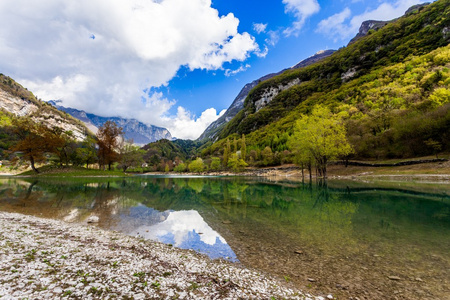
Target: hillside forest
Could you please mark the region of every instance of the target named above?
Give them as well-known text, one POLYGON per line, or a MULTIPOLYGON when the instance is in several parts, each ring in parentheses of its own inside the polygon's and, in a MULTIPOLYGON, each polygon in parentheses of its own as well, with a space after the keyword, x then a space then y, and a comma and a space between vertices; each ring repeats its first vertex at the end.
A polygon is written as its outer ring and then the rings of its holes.
MULTIPOLYGON (((259 83, 247 96, 244 107, 218 134, 216 140, 161 140, 139 148, 123 138, 123 130, 111 121, 101 127, 96 135, 90 133, 82 140, 74 137, 73 133, 35 122, 30 116, 20 117, 4 110, 0 110, 0 159, 8 161, 11 168, 29 164, 37 173, 36 164, 52 164, 58 166, 81 165, 138 172, 153 171, 166 172, 243 171, 247 167, 261 167, 295 163, 310 170, 314 168, 319 176, 326 177, 326 166, 332 160, 377 160, 447 155, 450 151, 450 0, 439 0, 431 4, 421 7, 394 21, 374 30, 324 59, 304 68, 288 70, 281 74, 259 83), (287 85, 291 87, 281 91, 270 101, 261 101, 268 90, 287 85)), ((2 75, 2 89, 8 91, 12 79, 2 75)), ((43 107, 47 105, 34 99, 43 107)))

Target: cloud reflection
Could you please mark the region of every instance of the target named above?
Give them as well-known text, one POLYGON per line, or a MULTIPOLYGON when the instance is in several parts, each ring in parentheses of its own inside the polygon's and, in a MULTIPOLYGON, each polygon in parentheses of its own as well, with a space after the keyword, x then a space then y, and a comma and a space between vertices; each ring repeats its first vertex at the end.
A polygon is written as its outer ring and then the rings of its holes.
MULTIPOLYGON (((237 257, 223 237, 209 226, 198 212, 194 210, 182 211, 160 212, 143 206, 139 206, 132 209, 129 216, 132 217, 138 211, 138 215, 148 215, 149 211, 152 218, 146 218, 137 224, 136 219, 133 220, 134 226, 131 226, 129 234, 142 237, 148 239, 162 242, 168 244, 172 244, 177 247, 185 249, 191 249, 207 255, 212 258, 221 258, 233 261, 238 261, 237 257)), ((124 220, 122 219, 122 225, 124 220)))

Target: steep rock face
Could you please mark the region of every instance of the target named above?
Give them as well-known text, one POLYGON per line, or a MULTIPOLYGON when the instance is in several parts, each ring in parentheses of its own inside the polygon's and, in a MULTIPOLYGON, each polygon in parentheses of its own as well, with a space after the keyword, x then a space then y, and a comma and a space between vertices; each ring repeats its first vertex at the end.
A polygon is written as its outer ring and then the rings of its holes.
MULTIPOLYGON (((369 33, 370 30, 374 30, 376 31, 388 24, 398 19, 392 19, 394 20, 386 21, 382 21, 370 20, 364 21, 361 25, 357 34, 354 38, 350 40, 349 45, 355 42, 359 39, 365 36, 369 33)), ((431 3, 425 3, 421 4, 418 4, 411 7, 406 11, 404 15, 407 16, 418 12, 426 6, 430 4, 431 3)))
POLYGON ((167 139, 171 141, 172 137, 170 133, 167 129, 151 125, 147 125, 134 119, 127 119, 119 117, 103 117, 93 114, 87 113, 84 111, 72 108, 68 108, 58 105, 59 101, 50 101, 50 103, 60 110, 65 112, 85 123, 86 126, 94 132, 97 132, 98 128, 108 121, 113 121, 120 127, 122 127, 124 131, 126 139, 133 139, 134 143, 140 145, 144 145, 162 139, 167 139))
POLYGON ((0 74, 0 109, 13 114, 19 117, 29 117, 35 122, 43 124, 50 128, 55 127, 61 128, 64 131, 68 131, 72 132, 74 138, 79 141, 83 140, 88 135, 88 129, 79 121, 57 110, 46 103, 35 98, 35 96, 13 80, 6 76, 0 74))
POLYGON ((375 30, 375 31, 383 27, 393 21, 381 21, 371 20, 367 20, 362 23, 357 34, 354 38, 350 40, 349 45, 355 42, 368 34, 370 30, 375 30))
MULTIPOLYGON (((326 57, 330 56, 336 50, 321 50, 312 56, 300 62, 291 68, 285 69, 279 72, 266 75, 245 85, 239 93, 225 113, 218 119, 215 122, 211 123, 198 139, 199 141, 207 139, 216 140, 219 132, 229 121, 237 115, 237 113, 243 109, 245 100, 250 91, 261 82, 272 78, 290 69, 296 69, 305 67, 317 62, 326 57)), ((259 109, 266 105, 268 103, 280 92, 300 82, 298 81, 289 83, 288 85, 278 87, 268 91, 264 98, 259 101, 259 109)))

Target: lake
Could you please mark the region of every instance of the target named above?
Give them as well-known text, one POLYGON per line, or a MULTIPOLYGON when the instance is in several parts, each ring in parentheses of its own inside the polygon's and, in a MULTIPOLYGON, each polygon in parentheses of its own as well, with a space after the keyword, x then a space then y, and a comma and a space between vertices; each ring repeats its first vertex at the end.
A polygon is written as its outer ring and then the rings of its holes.
POLYGON ((140 177, 114 179, 110 178, 38 178, 0 178, 0 210, 84 223, 92 216, 99 216, 99 221, 94 226, 201 252, 213 258, 220 258, 274 275, 296 287, 320 295, 332 294, 339 299, 358 297, 362 299, 450 299, 450 185, 446 183, 329 181, 326 187, 286 181, 276 182, 260 178, 140 177))

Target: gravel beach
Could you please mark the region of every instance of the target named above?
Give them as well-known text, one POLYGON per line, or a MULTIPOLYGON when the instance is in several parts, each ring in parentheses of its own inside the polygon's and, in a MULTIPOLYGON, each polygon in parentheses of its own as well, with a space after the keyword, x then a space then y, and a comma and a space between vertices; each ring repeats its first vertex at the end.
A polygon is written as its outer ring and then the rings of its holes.
POLYGON ((212 260, 193 251, 179 249, 163 244, 124 235, 120 233, 101 230, 93 226, 82 225, 12 213, 0 212, 0 299, 172 299, 325 299, 321 297, 316 297, 282 286, 285 284, 236 264, 218 260, 212 260))

